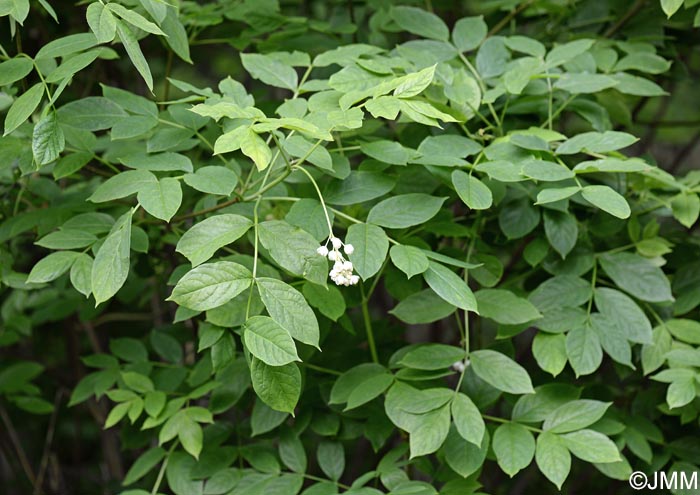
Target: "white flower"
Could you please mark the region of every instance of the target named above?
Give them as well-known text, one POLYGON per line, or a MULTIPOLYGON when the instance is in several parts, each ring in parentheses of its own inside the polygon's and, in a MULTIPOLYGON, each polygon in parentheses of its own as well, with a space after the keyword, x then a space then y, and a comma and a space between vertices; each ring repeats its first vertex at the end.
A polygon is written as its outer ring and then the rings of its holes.
POLYGON ((344 270, 352 271, 353 269, 353 264, 349 261, 345 261, 342 266, 344 270))
POLYGON ((339 238, 335 237, 332 237, 330 240, 334 249, 336 250, 340 249, 343 243, 342 242, 339 238))
POLYGON ((466 366, 464 362, 462 361, 458 361, 454 363, 453 363, 452 367, 454 370, 459 372, 462 373, 465 371, 466 366))
POLYGON ((353 246, 349 244, 344 244, 341 239, 332 236, 328 239, 331 244, 331 250, 328 249, 327 244, 318 248, 317 252, 322 255, 327 256, 329 260, 334 262, 333 266, 329 273, 330 279, 338 285, 347 286, 354 285, 358 283, 360 279, 358 275, 353 274, 353 263, 345 259, 341 250, 342 247, 347 255, 351 254, 354 250, 353 246))
POLYGON ((329 260, 334 261, 336 261, 340 255, 337 251, 333 250, 335 251, 329 251, 327 255, 329 260))
POLYGON ((353 254, 354 250, 354 246, 351 244, 345 244, 344 248, 344 252, 348 255, 349 255, 353 254))
POLYGON ((325 246, 319 246, 316 251, 317 251, 318 254, 325 257, 329 254, 329 251, 327 247, 325 246))
POLYGON ((359 281, 359 276, 357 275, 352 275, 350 279, 351 286, 352 285, 354 285, 358 283, 359 281))

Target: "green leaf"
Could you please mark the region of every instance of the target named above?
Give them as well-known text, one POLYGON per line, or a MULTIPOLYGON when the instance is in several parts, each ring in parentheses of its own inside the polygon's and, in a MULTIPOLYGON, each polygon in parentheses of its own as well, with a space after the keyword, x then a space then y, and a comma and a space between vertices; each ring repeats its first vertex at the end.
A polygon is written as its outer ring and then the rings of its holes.
POLYGON ((133 209, 120 217, 115 223, 110 232, 96 254, 91 275, 91 281, 92 291, 97 305, 111 298, 122 287, 129 273, 130 263, 131 229, 133 209))
POLYGON ((319 443, 317 451, 317 462, 323 473, 327 475, 329 479, 336 481, 340 479, 345 469, 345 452, 343 446, 340 442, 334 442, 325 440, 319 443))
POLYGON ((594 295, 596 306, 603 316, 606 326, 612 325, 618 328, 624 337, 629 340, 637 343, 648 344, 652 342, 652 327, 646 315, 633 300, 621 292, 610 288, 596 288, 594 295))
POLYGON ((461 200, 470 208, 474 210, 481 210, 490 208, 493 202, 493 196, 491 190, 477 178, 460 170, 456 170, 451 174, 452 182, 461 200))
POLYGON ((571 456, 563 441, 555 434, 548 432, 542 432, 537 439, 535 458, 538 467, 544 476, 557 486, 559 490, 569 474, 571 466, 571 456))
POLYGON ((115 425, 123 419, 126 415, 130 408, 132 404, 131 402, 122 402, 113 407, 110 411, 105 421, 104 425, 104 429, 108 429, 115 425))
POLYGON ((129 170, 113 176, 108 179, 98 187, 88 200, 97 203, 106 202, 125 197, 136 193, 147 186, 157 183, 157 178, 151 172, 143 170, 129 170))
POLYGON ((27 76, 32 70, 34 66, 31 59, 24 57, 15 57, 0 63, 0 87, 9 85, 27 76))
POLYGON ((68 271, 81 253, 69 251, 60 251, 49 254, 37 263, 32 269, 27 278, 27 283, 44 283, 52 281, 59 277, 68 271))
POLYGON ((563 259, 572 251, 576 244, 578 237, 578 225, 576 217, 571 213, 554 210, 544 209, 544 223, 545 233, 550 245, 560 254, 563 259))
POLYGON ((224 304, 229 301, 249 287, 252 281, 252 275, 248 269, 237 263, 226 261, 202 264, 186 273, 178 282, 168 300, 174 300, 177 304, 193 310, 203 311, 215 308, 224 304))
POLYGON ((260 399, 273 409, 278 411, 292 413, 298 401, 301 391, 301 375, 296 364, 292 363, 282 366, 269 366, 257 358, 253 358, 250 367, 253 388, 260 399))
POLYGON ((178 171, 191 172, 193 168, 191 160, 187 156, 177 153, 168 152, 153 154, 137 153, 125 155, 119 158, 120 162, 128 167, 141 170, 160 171, 178 171))
POLYGON ((126 386, 138 393, 145 393, 154 390, 154 386, 152 381, 146 376, 137 372, 127 371, 120 374, 126 386))
POLYGON ((113 15, 111 8, 106 8, 100 1, 92 3, 88 6, 86 14, 88 24, 93 33, 94 33, 98 43, 107 43, 112 41, 116 35, 116 20, 113 15))
POLYGON ((404 366, 415 369, 428 370, 435 370, 447 368, 451 366, 456 362, 465 359, 465 350, 459 347, 442 344, 432 343, 430 344, 423 344, 415 348, 408 351, 401 359, 399 363, 404 366))
POLYGON ((669 18, 680 9, 683 4, 683 0, 660 0, 661 5, 662 9, 667 16, 669 18))
POLYGON ((454 428, 449 433, 444 445, 445 459, 450 468, 461 476, 465 478, 474 473, 482 467, 489 449, 490 437, 487 429, 480 446, 476 446, 462 438, 454 428))
POLYGON ((8 111, 5 120, 5 125, 4 136, 8 135, 27 120, 37 108, 41 102, 44 94, 44 87, 42 83, 37 83, 16 99, 8 111))
POLYGON ((281 366, 300 360, 297 354, 296 347, 288 331, 271 318, 266 316, 254 316, 246 321, 243 327, 244 331, 243 335, 246 346, 251 353, 258 359, 271 366, 281 366))
POLYGON ((196 224, 183 234, 176 246, 176 251, 184 255, 191 263, 195 267, 210 259, 220 248, 234 242, 247 232, 253 224, 250 220, 242 216, 234 214, 222 214, 207 218, 196 224))
POLYGON ((585 39, 580 39, 554 47, 547 55, 545 59, 547 67, 550 68, 556 67, 565 63, 573 59, 579 55, 589 50, 593 44, 595 40, 585 39))
POLYGON ((494 433, 493 442, 493 448, 499 467, 507 474, 512 477, 531 463, 535 453, 535 440, 531 432, 522 425, 515 423, 506 423, 499 426, 494 433))
POLYGON ((535 336, 532 346, 532 352, 540 368, 555 377, 562 372, 567 362, 566 343, 566 337, 562 334, 549 334, 540 332, 535 336))
POLYGON ((595 372, 602 362, 602 350, 599 338, 590 326, 586 325, 572 330, 567 334, 566 341, 566 350, 569 361, 577 377, 595 372))
POLYGON ((412 151, 404 147, 398 142, 386 140, 378 140, 369 142, 361 143, 360 147, 362 152, 366 155, 382 162, 397 165, 406 165, 413 155, 412 151))
POLYGON ((497 322, 506 325, 516 325, 525 323, 543 317, 535 306, 526 299, 518 297, 510 291, 501 289, 483 289, 478 291, 474 294, 480 314, 483 317, 492 319, 497 322))
POLYGON ((244 134, 240 144, 241 150, 244 154, 253 160, 258 170, 264 170, 269 164, 272 158, 271 150, 264 140, 257 134, 249 128, 247 133, 244 134))
POLYGON ((563 90, 573 94, 582 94, 599 93, 606 89, 616 86, 620 82, 612 77, 606 75, 600 74, 572 73, 567 73, 555 81, 554 88, 563 90))
POLYGON ((416 423, 410 432, 409 445, 410 443, 410 458, 431 454, 439 449, 443 444, 449 432, 450 426, 450 407, 447 405, 444 406, 416 417, 416 423))
POLYGON ((280 280, 262 277, 255 280, 262 300, 271 318, 282 327, 295 339, 306 344, 318 347, 319 343, 319 329, 315 314, 306 301, 303 295, 293 287, 280 280))
POLYGON ((336 321, 345 314, 346 308, 345 301, 342 294, 338 288, 331 286, 325 288, 311 283, 305 283, 302 290, 304 296, 310 305, 318 309, 323 315, 332 320, 336 321))
POLYGON ((471 352, 469 358, 472 367, 475 373, 483 380, 494 387, 505 392, 515 394, 528 394, 534 392, 530 378, 526 370, 521 366, 510 358, 499 352, 485 349, 471 352))
MULTIPOLYGON (((166 9, 166 17, 160 22, 160 26, 167 37, 166 41, 172 50, 185 62, 192 63, 190 56, 189 41, 186 29, 178 18, 178 9, 169 4, 166 9)), ((157 1, 152 1, 153 4, 158 5, 157 1)))
POLYGON ((339 404, 346 403, 354 389, 366 381, 379 375, 386 374, 386 369, 381 365, 374 363, 362 363, 343 373, 335 382, 330 392, 329 404, 339 404))
POLYGON ((595 206, 618 218, 625 219, 629 217, 631 212, 628 204, 625 198, 608 186, 596 185, 598 186, 585 186, 581 191, 583 198, 595 206))
POLYGON ((149 449, 140 456, 129 469, 126 474, 123 483, 126 486, 134 483, 145 476, 147 474, 158 464, 165 458, 166 451, 160 447, 155 447, 150 449, 149 449))
POLYGON ((560 406, 547 417, 543 425, 543 429, 553 433, 565 433, 582 429, 596 422, 605 414, 611 403, 584 399, 569 402, 560 406))
POLYGON ((476 300, 473 293, 465 281, 448 268, 436 262, 430 261, 428 270, 422 275, 432 290, 447 302, 466 311, 470 311, 478 313, 476 300))
POLYGON ((669 385, 666 396, 666 400, 670 409, 682 407, 688 404, 694 400, 697 394, 696 391, 695 380, 691 377, 680 379, 675 380, 669 385))
POLYGON ((180 442, 185 450, 196 459, 198 459, 203 447, 203 432, 201 426, 187 415, 184 410, 178 414, 182 414, 182 418, 178 425, 178 430, 177 435, 180 442))
POLYGON ((304 446, 298 436, 289 429, 284 429, 279 438, 278 453, 283 463, 291 470, 298 473, 305 473, 307 468, 307 458, 304 446))
POLYGON ((478 447, 481 445, 485 431, 485 425, 483 419, 479 410, 469 397, 462 393, 457 393, 454 398, 451 404, 451 409, 453 422, 461 437, 478 447))
POLYGON ((86 297, 89 297, 92 291, 91 276, 93 265, 93 258, 85 253, 81 253, 75 260, 70 271, 70 280, 75 289, 86 297))
POLYGON ((665 325, 668 330, 673 336, 682 341, 691 344, 700 345, 700 322, 689 319, 672 319, 665 322, 665 325))
POLYGON ((420 324, 431 323, 445 318, 454 312, 456 308, 442 299, 432 289, 425 289, 425 290, 412 294, 404 299, 389 312, 400 320, 410 324, 420 324))
POLYGON ((573 455, 586 462, 601 463, 617 462, 621 459, 618 449, 610 439, 601 433, 591 430, 584 429, 579 431, 565 434, 560 436, 566 446, 573 455))
MULTIPOLYGON (((298 276, 303 277, 316 284, 325 286, 328 275, 328 260, 317 253, 317 241, 307 232, 297 227, 293 227, 284 221, 267 221, 259 224, 258 233, 261 243, 269 252, 271 256, 281 267, 298 276)), ((346 237, 346 241, 351 242, 355 243, 346 237)))
POLYGON ((126 117, 127 113, 118 105, 109 99, 102 97, 88 97, 72 101, 64 105, 58 109, 58 118, 61 124, 70 126, 89 131, 95 131, 108 129, 126 117))
POLYGON ((366 223, 367 224, 354 224, 349 227, 345 242, 353 245, 354 249, 353 253, 348 256, 355 269, 362 279, 365 280, 375 275, 380 269, 386 258, 389 245, 388 239, 384 230, 377 226, 366 223))
POLYGON ((195 189, 201 192, 218 195, 226 196, 230 196, 238 182, 238 177, 234 171, 222 166, 206 166, 197 169, 194 173, 189 173, 185 175, 183 179, 186 184, 195 189))
POLYGON ((409 279, 415 275, 425 272, 428 269, 429 261, 427 257, 420 249, 413 246, 406 246, 398 244, 393 246, 390 251, 390 256, 394 265, 407 275, 409 279))
MULTIPOLYGON (((116 21, 116 27, 118 36, 124 47, 132 63, 144 80, 149 90, 153 91, 153 80, 149 66, 147 61, 143 54, 136 38, 130 27, 120 21, 116 21)), ((118 4, 110 3, 110 7, 118 4)))
POLYGON ((436 65, 433 65, 422 70, 408 74, 402 77, 400 83, 394 90, 393 94, 395 97, 408 98, 416 96, 423 92, 431 83, 433 81, 435 72, 436 65))
POLYGON ((267 55, 251 53, 241 53, 241 61, 244 67, 250 74, 254 78, 259 80, 268 85, 294 91, 298 84, 298 77, 296 71, 291 67, 278 61, 267 55))
POLYGON ((673 301, 670 285, 662 270, 651 261, 631 253, 614 253, 601 256, 600 261, 603 268, 616 285, 635 297, 644 301, 655 302, 673 301))
POLYGON ((579 134, 563 142, 557 147, 556 151, 557 155, 574 154, 584 151, 595 153, 605 153, 625 148, 635 143, 639 139, 634 136, 627 133, 616 131, 606 131, 604 132, 588 132, 579 134))
POLYGON ((470 51, 478 47, 481 42, 486 38, 488 28, 482 16, 476 16, 463 18, 457 21, 454 26, 452 33, 452 38, 454 44, 460 52, 470 51))
POLYGON ((393 20, 403 29, 411 33, 427 38, 443 41, 448 41, 449 37, 449 30, 443 21, 436 15, 418 8, 405 6, 398 6, 391 9, 390 14, 393 20))
POLYGON ((51 112, 39 122, 34 127, 32 142, 32 149, 35 160, 39 166, 47 164, 57 159, 65 147, 65 137, 63 131, 57 121, 55 112, 51 112))
POLYGON ((696 194, 683 193, 678 195, 671 200, 671 204, 673 215, 681 224, 690 229, 695 223, 700 215, 700 197, 696 194))
POLYGON ((394 379, 393 375, 387 373, 385 374, 380 374, 372 377, 359 384, 356 388, 354 388, 348 397, 346 408, 343 410, 347 411, 363 405, 379 396, 393 383, 394 379))
POLYGON ((181 205, 182 199, 182 191, 180 183, 177 179, 165 177, 155 182, 147 182, 139 189, 137 197, 139 203, 147 212, 156 217, 167 222, 173 217, 181 205))
POLYGON ((134 11, 128 9, 117 3, 111 2, 105 6, 115 14, 133 26, 141 30, 152 34, 161 35, 165 35, 161 29, 155 24, 149 21, 141 15, 134 11))

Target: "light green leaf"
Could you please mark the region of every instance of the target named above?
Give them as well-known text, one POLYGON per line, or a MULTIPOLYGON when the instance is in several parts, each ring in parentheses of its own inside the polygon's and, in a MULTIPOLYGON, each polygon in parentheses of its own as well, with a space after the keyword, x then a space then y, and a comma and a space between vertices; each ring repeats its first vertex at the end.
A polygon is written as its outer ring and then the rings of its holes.
POLYGON ((667 16, 669 18, 680 9, 683 4, 683 0, 660 0, 661 5, 662 9, 667 16))
POLYGON ((595 400, 582 399, 569 402, 560 406, 547 416, 542 428, 553 433, 565 433, 582 429, 598 421, 605 413, 611 404, 610 402, 603 402, 595 400))
POLYGON ((565 434, 560 436, 566 446, 573 455, 584 461, 598 463, 606 463, 619 461, 621 458, 618 450, 614 443, 606 436, 601 433, 591 430, 584 429, 579 431, 565 434))
POLYGON ((283 366, 270 366, 253 356, 250 367, 252 384, 257 396, 270 407, 276 411, 287 412, 292 414, 297 403, 301 392, 301 375, 297 365, 294 362, 283 366))
POLYGON ((122 287, 129 273, 130 261, 131 231, 132 217, 135 209, 131 209, 117 220, 103 243, 96 254, 91 275, 91 282, 92 290, 97 305, 111 298, 122 287))
MULTIPOLYGON (((143 31, 153 34, 165 36, 165 33, 155 24, 149 21, 141 15, 134 11, 114 2, 111 2, 106 5, 106 8, 133 26, 143 31)), ((96 32, 96 36, 100 39, 96 32)))
POLYGON ((8 135, 27 120, 37 108, 41 102, 44 94, 44 87, 42 83, 37 83, 16 99, 8 111, 5 120, 5 126, 4 135, 8 135))
POLYGON ((496 388, 505 392, 515 394, 525 394, 534 393, 531 381, 527 372, 522 366, 503 354, 492 350, 485 349, 471 352, 469 357, 472 368, 477 375, 486 382, 496 388))
POLYGON ((190 158, 182 154, 170 152, 163 153, 148 154, 144 153, 136 153, 120 156, 119 161, 128 167, 139 170, 160 171, 177 171, 192 172, 193 166, 190 158))
POLYGON ((564 334, 549 334, 541 332, 535 336, 532 346, 532 352, 540 368, 555 377, 562 372, 567 362, 566 345, 566 338, 564 334))
POLYGON ((394 90, 393 94, 395 97, 408 98, 416 96, 423 92, 432 82, 435 74, 436 65, 432 66, 416 72, 410 73, 402 77, 400 83, 394 90))
POLYGON ((654 302, 673 301, 670 285, 662 270, 651 261, 647 259, 631 253, 615 253, 601 256, 600 261, 602 267, 615 284, 633 296, 645 301, 654 302))
POLYGON ((476 210, 481 210, 490 208, 493 202, 493 196, 491 190, 478 179, 475 177, 460 170, 456 170, 451 174, 452 182, 461 200, 470 208, 476 210))
POLYGON ((611 288, 596 288, 594 295, 596 306, 604 317, 604 321, 607 326, 611 325, 616 327, 626 339, 637 343, 648 344, 652 342, 652 328, 649 320, 645 314, 633 300, 621 292, 611 288))
POLYGON ((315 314, 306 301, 303 295, 293 287, 280 280, 262 277, 255 280, 262 300, 271 318, 282 327, 295 339, 306 344, 318 347, 319 343, 319 329, 315 314))
POLYGON ((390 14, 394 21, 403 29, 411 33, 427 38, 445 41, 449 40, 449 30, 443 21, 436 15, 419 8, 404 6, 392 7, 390 14))
POLYGON ((408 351, 401 359, 398 363, 404 366, 415 369, 428 370, 435 370, 447 368, 451 366, 456 362, 465 359, 465 350, 459 347, 443 344, 431 343, 421 345, 408 351))
POLYGON ((69 251, 58 251, 50 254, 38 262, 32 269, 27 278, 27 283, 44 283, 52 281, 59 277, 68 271, 77 258, 79 257, 80 253, 69 251))
POLYGON ((581 190, 583 198, 595 206, 618 218, 625 219, 629 217, 631 212, 628 204, 624 197, 608 186, 598 185, 586 186, 581 190))
POLYGON ((50 163, 58 158, 65 147, 65 138, 64 133, 57 120, 55 112, 51 112, 35 125, 32 140, 32 149, 35 160, 39 166, 50 163))
MULTIPOLYGON (((142 52, 137 39, 129 26, 120 21, 116 21, 117 23, 116 27, 118 36, 124 47, 132 63, 144 80, 149 90, 153 91, 153 80, 148 63, 142 52)), ((110 6, 117 4, 109 3, 110 6)))
POLYGON ((399 143, 395 141, 383 140, 374 141, 361 143, 360 147, 362 152, 366 155, 377 160, 394 165, 406 165, 413 155, 412 151, 404 147, 399 143))
POLYGON ((461 476, 465 478, 474 473, 482 467, 489 449, 490 437, 487 429, 480 446, 476 446, 465 440, 457 433, 456 429, 453 428, 449 433, 444 445, 445 459, 450 468, 461 476))
POLYGON ((222 166, 207 166, 198 168, 194 173, 187 173, 183 179, 186 184, 195 189, 201 192, 218 195, 226 196, 230 196, 238 182, 238 177, 234 171, 222 166))
POLYGON ((367 280, 378 272, 386 258, 389 245, 388 239, 384 230, 375 225, 367 224, 352 224, 348 230, 345 242, 353 245, 355 251, 348 257, 354 266, 354 268, 363 280, 367 280))
POLYGON ((454 424, 461 437, 476 446, 480 446, 484 437, 485 427, 483 419, 479 410, 469 397, 462 393, 458 393, 454 398, 451 404, 451 411, 454 424))
POLYGON ((563 259, 570 253, 575 246, 578 238, 578 225, 576 217, 571 213, 554 210, 544 209, 544 221, 545 233, 550 245, 560 254, 563 259))
POLYGON ((193 310, 203 311, 215 308, 224 304, 232 299, 250 286, 252 279, 252 275, 249 270, 237 263, 226 261, 202 264, 186 273, 179 281, 168 299, 176 302, 177 304, 193 310))
POLYGON ((404 299, 391 310, 388 312, 400 320, 410 324, 420 324, 431 323, 445 318, 454 312, 456 308, 442 299, 432 289, 426 289, 413 294, 404 299))
POLYGON ((294 91, 298 84, 298 76, 295 70, 290 66, 280 62, 267 55, 252 53, 241 53, 241 61, 245 69, 255 78, 271 86, 288 89, 294 91))
POLYGON ((427 270, 429 266, 429 261, 427 257, 420 249, 413 246, 403 245, 398 244, 393 246, 390 251, 390 256, 393 264, 403 272, 410 278, 427 270))
POLYGON ((34 66, 31 59, 24 57, 15 57, 0 63, 0 87, 12 84, 28 75, 32 70, 34 66))
POLYGON ((81 253, 75 260, 71 267, 70 276, 70 280, 75 289, 86 297, 89 297, 92 291, 91 276, 93 265, 93 258, 85 253, 81 253))
POLYGON ((569 361, 577 376, 587 375, 592 373, 597 370, 602 361, 602 350, 599 338, 590 326, 586 325, 569 331, 566 338, 566 350, 569 361))
POLYGON ((182 191, 180 183, 177 179, 165 177, 155 182, 147 182, 139 189, 137 197, 139 203, 147 212, 156 217, 167 222, 173 217, 181 205, 182 199, 182 191))
POLYGON ((681 224, 690 229, 695 223, 700 215, 700 197, 696 194, 682 193, 671 199, 671 204, 673 215, 681 224))
POLYGON ((196 224, 183 234, 176 247, 176 251, 184 255, 191 263, 195 267, 208 260, 222 247, 234 242, 247 232, 253 224, 250 220, 242 216, 234 214, 223 214, 210 217, 196 224))
POLYGON ((580 39, 554 47, 547 55, 545 59, 548 68, 556 67, 565 63, 573 59, 579 55, 587 51, 592 47, 594 40, 586 39, 580 39))
POLYGON ((97 203, 106 202, 125 197, 136 193, 146 187, 157 183, 157 178, 151 172, 143 170, 129 170, 113 176, 108 179, 98 187, 88 200, 97 203))
POLYGON ((494 433, 493 444, 493 448, 499 467, 507 474, 512 477, 530 464, 535 454, 535 440, 531 432, 522 425, 515 423, 506 423, 499 426, 494 433))
POLYGON ((482 16, 476 16, 463 18, 457 21, 454 26, 452 33, 453 42, 457 49, 461 52, 472 50, 478 47, 480 43, 484 40, 487 34, 488 28, 482 16))
POLYGON ((116 34, 116 20, 110 8, 106 8, 101 2, 97 1, 88 6, 86 14, 88 24, 93 33, 94 33, 98 43, 107 43, 112 41, 116 34))
POLYGON ((666 400, 670 409, 682 407, 693 401, 697 395, 695 381, 692 377, 688 377, 672 381, 667 390, 666 400))
POLYGON ((542 432, 537 439, 535 458, 538 467, 544 476, 555 484, 559 490, 569 474, 571 466, 571 456, 563 441, 557 435, 547 432, 542 432))
POLYGON ((541 190, 538 194, 536 205, 545 204, 560 201, 570 197, 577 193, 582 189, 577 186, 568 186, 570 187, 556 188, 550 188, 541 190))
POLYGON ((299 360, 294 342, 288 331, 271 318, 266 316, 254 316, 246 321, 243 327, 244 331, 243 336, 247 348, 254 356, 270 366, 282 366, 299 360))
POLYGON ((597 93, 617 85, 619 81, 612 77, 601 74, 573 73, 566 73, 554 83, 554 87, 568 92, 572 94, 584 94, 597 93))
POLYGON ((253 160, 258 170, 264 170, 270 163, 272 156, 271 150, 264 140, 249 127, 248 130, 243 136, 240 143, 241 152, 253 160))
POLYGON ((410 458, 431 454, 439 449, 445 441, 450 429, 450 408, 447 404, 437 409, 416 417, 416 423, 410 432, 409 445, 410 443, 410 458))
POLYGON ((549 181, 554 182, 563 180, 574 177, 574 173, 567 168, 559 164, 550 161, 535 159, 528 159, 523 164, 522 173, 526 176, 541 181, 549 181))
POLYGON ((507 325, 516 325, 525 323, 543 317, 535 306, 526 299, 518 297, 510 291, 501 289, 483 289, 478 291, 474 294, 479 312, 482 317, 490 318, 499 323, 507 325))
POLYGON ((354 388, 348 397, 346 408, 343 410, 347 411, 363 405, 379 396, 393 383, 394 379, 393 375, 387 373, 374 376, 364 381, 354 388))
POLYGON ((450 269, 436 262, 430 261, 428 270, 423 275, 430 288, 443 299, 447 302, 466 311, 476 312, 478 315, 477 303, 473 293, 465 281, 450 269))
POLYGON ((160 447, 153 447, 142 454, 132 465, 127 472, 123 481, 123 485, 127 486, 139 480, 149 472, 165 457, 166 451, 160 447))
POLYGON ((58 111, 58 119, 61 124, 70 126, 89 131, 96 131, 110 128, 123 119, 127 117, 127 113, 119 105, 107 98, 94 96, 75 100, 62 106, 58 111))

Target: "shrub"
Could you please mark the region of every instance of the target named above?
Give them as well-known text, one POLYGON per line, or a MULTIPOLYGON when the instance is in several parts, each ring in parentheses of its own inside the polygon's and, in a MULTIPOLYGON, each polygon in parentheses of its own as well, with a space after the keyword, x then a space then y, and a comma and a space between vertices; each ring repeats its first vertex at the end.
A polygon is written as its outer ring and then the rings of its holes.
POLYGON ((517 493, 622 489, 633 470, 696 473, 700 351, 698 238, 692 231, 700 210, 700 174, 658 165, 646 150, 666 116, 669 94, 697 65, 697 53, 682 42, 695 13, 675 1, 560 4, 528 1, 412 5, 375 1, 365 3, 228 1, 167 3, 153 0, 78 3, 17 0, 0 4, 5 30, 0 38, 0 109, 6 114, 0 143, 2 302, 0 389, 5 486, 13 493, 124 493, 329 495, 517 493), (635 121, 651 113, 646 129, 635 121), (664 28, 682 41, 669 43, 664 28))

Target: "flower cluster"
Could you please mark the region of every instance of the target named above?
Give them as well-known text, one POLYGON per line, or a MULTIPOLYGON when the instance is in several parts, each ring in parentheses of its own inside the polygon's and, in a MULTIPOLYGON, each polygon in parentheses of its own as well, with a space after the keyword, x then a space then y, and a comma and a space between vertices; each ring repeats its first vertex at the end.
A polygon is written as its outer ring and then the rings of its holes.
POLYGON ((352 254, 354 250, 353 244, 346 244, 336 237, 330 237, 324 245, 320 246, 317 250, 317 254, 326 257, 335 263, 329 274, 332 281, 339 285, 348 286, 357 284, 359 281, 359 276, 353 274, 353 264, 344 258, 341 248, 348 255, 352 254), (329 250, 328 245, 329 241, 331 244, 331 249, 329 250))

